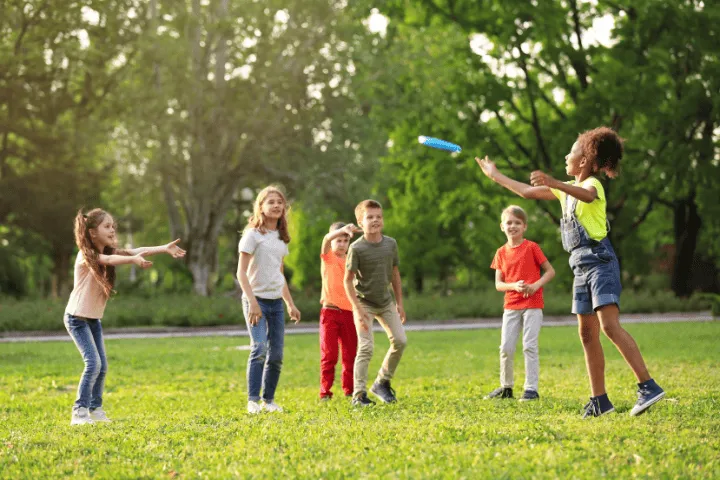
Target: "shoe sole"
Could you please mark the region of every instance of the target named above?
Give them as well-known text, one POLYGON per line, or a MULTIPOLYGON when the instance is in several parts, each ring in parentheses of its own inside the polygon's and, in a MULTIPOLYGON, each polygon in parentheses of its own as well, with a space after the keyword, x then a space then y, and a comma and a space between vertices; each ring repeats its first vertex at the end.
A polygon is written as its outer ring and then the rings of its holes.
POLYGON ((633 407, 630 414, 632 416, 637 416, 643 413, 653 405, 659 401, 665 396, 665 392, 663 391, 648 401, 636 410, 637 407, 633 407))
POLYGON ((610 409, 600 413, 599 415, 595 416, 591 415, 581 417, 584 419, 591 418, 595 418, 599 417, 615 412, 615 411, 614 407, 610 408, 610 409))
POLYGON ((517 401, 522 402, 527 402, 538 401, 540 400, 539 398, 525 399, 521 398, 517 401))

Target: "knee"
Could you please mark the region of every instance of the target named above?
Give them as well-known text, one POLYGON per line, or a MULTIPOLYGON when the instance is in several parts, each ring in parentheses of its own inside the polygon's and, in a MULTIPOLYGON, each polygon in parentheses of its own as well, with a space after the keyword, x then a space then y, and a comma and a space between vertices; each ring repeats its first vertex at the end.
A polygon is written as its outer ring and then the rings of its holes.
POLYGON ((602 330, 605 335, 612 341, 617 340, 620 336, 623 330, 619 324, 613 324, 611 325, 602 325, 602 330))
POLYGON ((539 349, 537 344, 524 344, 523 347, 523 353, 527 355, 528 354, 537 354, 539 349))
POLYGON ((371 343, 367 343, 365 344, 361 344, 358 349, 357 352, 357 356, 358 358, 369 359, 373 356, 374 350, 374 345, 371 343))
POLYGON ((515 351, 515 346, 511 344, 501 344, 500 348, 500 352, 501 356, 506 357, 511 357, 514 355, 515 351))
POLYGON ((599 336, 597 330, 592 328, 587 328, 579 327, 579 335, 581 342, 584 346, 591 344, 599 340, 599 336))
POLYGON ((407 339, 404 335, 403 337, 399 337, 393 338, 392 345, 394 349, 398 351, 402 351, 406 348, 407 344, 407 339))
POLYGON ((256 342, 251 347, 251 351, 250 358, 253 360, 265 360, 267 353, 268 348, 266 342, 256 342))
POLYGON ((85 371, 92 376, 96 376, 100 374, 103 366, 99 355, 95 355, 94 357, 90 357, 85 359, 85 371))

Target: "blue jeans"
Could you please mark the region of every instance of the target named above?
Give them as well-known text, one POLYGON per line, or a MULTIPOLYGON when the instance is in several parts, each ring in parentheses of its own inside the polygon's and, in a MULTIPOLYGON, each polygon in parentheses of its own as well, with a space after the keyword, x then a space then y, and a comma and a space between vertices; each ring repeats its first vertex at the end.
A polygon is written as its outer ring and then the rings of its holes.
POLYGON ((242 302, 244 315, 251 340, 251 350, 247 366, 248 400, 257 401, 261 399, 260 393, 262 388, 262 398, 267 402, 273 402, 282 367, 284 344, 284 308, 282 299, 264 299, 256 297, 262 313, 262 317, 255 326, 251 326, 248 320, 249 314, 249 302, 244 296, 242 302))
POLYGON ((102 397, 107 369, 107 362, 103 338, 101 321, 97 319, 85 319, 65 313, 64 323, 67 330, 81 354, 85 365, 78 388, 77 398, 72 409, 83 407, 93 410, 102 406, 102 397))

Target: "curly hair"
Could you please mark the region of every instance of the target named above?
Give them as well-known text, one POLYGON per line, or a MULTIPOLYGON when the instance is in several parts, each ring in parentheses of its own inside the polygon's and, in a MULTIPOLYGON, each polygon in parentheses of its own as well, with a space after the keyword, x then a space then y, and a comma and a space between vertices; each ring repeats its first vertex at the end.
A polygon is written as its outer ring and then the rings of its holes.
POLYGON ((594 171, 603 171, 609 178, 614 178, 618 175, 619 169, 619 163, 623 155, 623 148, 624 140, 613 130, 607 127, 600 127, 581 133, 577 140, 581 148, 583 157, 592 161, 594 165, 594 171))

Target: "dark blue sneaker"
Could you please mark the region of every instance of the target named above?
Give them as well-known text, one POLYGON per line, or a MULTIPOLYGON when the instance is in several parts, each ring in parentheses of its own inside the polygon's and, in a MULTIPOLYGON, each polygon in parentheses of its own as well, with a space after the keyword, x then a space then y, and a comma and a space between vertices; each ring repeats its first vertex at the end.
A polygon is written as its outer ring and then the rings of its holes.
POLYGON ((600 397, 590 397, 589 403, 584 406, 584 412, 582 418, 584 419, 590 417, 597 417, 614 412, 615 411, 614 407, 607 397, 601 402, 600 397))
POLYGON ((371 388, 370 392, 377 396, 382 402, 387 403, 393 403, 397 401, 395 395, 395 391, 391 388, 390 383, 387 379, 383 381, 375 381, 371 388))
POLYGON ((499 387, 484 397, 484 399, 493 399, 498 398, 502 399, 513 398, 513 389, 505 387, 499 387))
POLYGON ((538 392, 537 392, 533 390, 525 390, 522 396, 519 400, 521 402, 525 402, 530 401, 539 400, 540 396, 539 396, 538 392))
POLYGON ((646 382, 638 385, 638 399, 635 405, 632 409, 630 413, 631 416, 636 416, 645 412, 648 408, 662 399, 665 395, 664 390, 653 380, 651 379, 646 382))
POLYGON ((358 407, 368 407, 374 405, 376 403, 368 398, 366 392, 361 392, 353 397, 352 405, 358 407))

